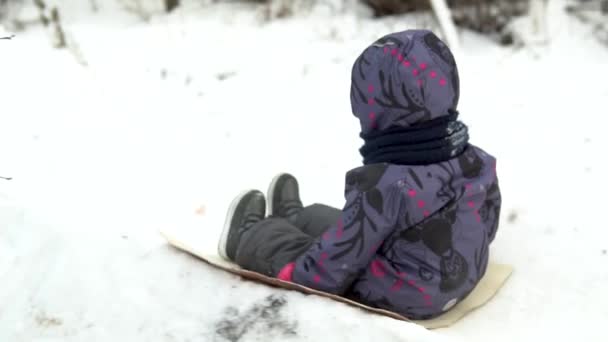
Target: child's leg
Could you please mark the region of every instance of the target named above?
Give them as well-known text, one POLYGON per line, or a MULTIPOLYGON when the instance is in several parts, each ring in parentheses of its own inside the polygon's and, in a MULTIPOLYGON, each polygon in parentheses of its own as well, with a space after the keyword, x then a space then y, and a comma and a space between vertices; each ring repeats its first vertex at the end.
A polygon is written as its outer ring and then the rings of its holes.
POLYGON ((341 213, 341 210, 322 204, 314 204, 304 208, 300 211, 295 219, 294 225, 306 234, 314 238, 321 236, 331 225, 336 223, 340 217, 341 213))
POLYGON ((313 242, 313 238, 303 232, 286 220, 281 218, 268 218, 257 223, 245 232, 242 236, 237 248, 235 262, 243 268, 270 276, 275 277, 285 265, 292 262, 309 248, 313 242))

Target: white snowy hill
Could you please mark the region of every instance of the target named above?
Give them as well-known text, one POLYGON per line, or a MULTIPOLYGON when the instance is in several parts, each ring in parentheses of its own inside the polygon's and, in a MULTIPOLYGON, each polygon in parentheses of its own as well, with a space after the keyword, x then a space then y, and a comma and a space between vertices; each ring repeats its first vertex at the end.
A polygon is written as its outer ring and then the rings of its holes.
POLYGON ((342 206, 344 172, 360 164, 358 124, 350 113, 349 96, 350 68, 355 57, 369 43, 385 33, 417 27, 416 16, 374 20, 360 8, 333 15, 325 8, 269 22, 248 6, 229 3, 211 5, 191 0, 168 16, 154 16, 146 22, 116 6, 90 11, 89 2, 71 0, 60 3, 70 50, 53 50, 47 32, 37 27, 19 33, 11 40, 0 40, 0 176, 14 178, 0 181, 0 341, 453 341, 608 341, 608 229, 605 219, 608 138, 605 134, 608 93, 608 48, 596 42, 587 27, 561 13, 561 1, 553 1, 549 18, 551 45, 519 49, 505 48, 471 32, 461 32, 461 117, 470 127, 472 142, 497 156, 504 201, 501 227, 491 253, 494 261, 514 265, 515 271, 508 283, 490 303, 450 328, 430 331, 415 325, 377 316, 327 300, 264 287, 218 271, 168 247, 157 231, 165 229, 199 229, 200 244, 214 246, 228 202, 244 188, 265 188, 276 172, 290 171, 301 179, 303 200, 342 206))

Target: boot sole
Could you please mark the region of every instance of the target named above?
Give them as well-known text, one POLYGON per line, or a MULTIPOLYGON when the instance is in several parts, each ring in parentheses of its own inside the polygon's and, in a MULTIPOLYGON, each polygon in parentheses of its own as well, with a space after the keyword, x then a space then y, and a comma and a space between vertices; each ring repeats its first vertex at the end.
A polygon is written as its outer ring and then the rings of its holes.
POLYGON ((224 259, 228 261, 232 261, 227 255, 226 249, 228 236, 229 234, 233 216, 236 209, 241 200, 248 194, 255 190, 253 189, 242 191, 236 198, 234 198, 229 207, 227 212, 226 217, 218 246, 218 254, 224 259))

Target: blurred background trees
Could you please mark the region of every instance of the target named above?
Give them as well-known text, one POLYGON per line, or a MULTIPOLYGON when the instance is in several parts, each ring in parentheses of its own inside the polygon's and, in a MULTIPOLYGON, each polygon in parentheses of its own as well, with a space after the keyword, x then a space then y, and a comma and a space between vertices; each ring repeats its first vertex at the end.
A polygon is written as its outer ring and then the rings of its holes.
MULTIPOLYGON (((505 45, 521 43, 512 25, 518 18, 527 18, 533 32, 542 35, 547 6, 550 0, 442 0, 449 8, 449 16, 456 27, 464 28, 490 36, 505 45)), ((375 17, 392 16, 407 14, 438 12, 433 7, 430 0, 240 0, 266 7, 266 19, 271 20, 283 18, 299 13, 317 3, 325 3, 331 8, 344 10, 350 6, 366 6, 375 17)), ((16 32, 23 30, 32 25, 44 25, 51 31, 53 38, 53 45, 58 48, 65 47, 66 43, 61 23, 61 11, 63 0, 0 0, 0 23, 10 30, 16 32), (33 7, 37 9, 37 13, 24 14, 22 9, 33 7)), ((88 3, 92 11, 97 11, 101 4, 112 2, 144 20, 149 20, 151 16, 171 12, 178 8, 185 2, 197 2, 211 4, 225 2, 239 2, 239 0, 80 0, 84 3, 88 3)), ((567 12, 592 26, 598 39, 608 44, 608 0, 571 0, 566 8, 567 12)))

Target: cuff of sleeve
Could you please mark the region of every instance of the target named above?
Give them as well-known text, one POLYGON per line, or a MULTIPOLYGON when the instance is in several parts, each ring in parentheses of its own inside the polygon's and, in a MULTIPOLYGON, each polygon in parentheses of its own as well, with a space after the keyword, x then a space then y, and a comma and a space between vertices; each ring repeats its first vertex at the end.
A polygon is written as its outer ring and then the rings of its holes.
POLYGON ((293 272, 295 268, 295 263, 293 262, 284 266, 280 271, 277 276, 278 279, 289 282, 292 282, 292 278, 293 272))

